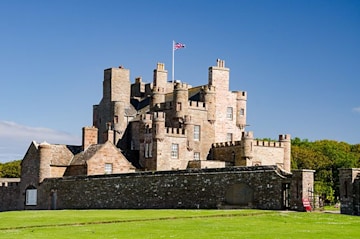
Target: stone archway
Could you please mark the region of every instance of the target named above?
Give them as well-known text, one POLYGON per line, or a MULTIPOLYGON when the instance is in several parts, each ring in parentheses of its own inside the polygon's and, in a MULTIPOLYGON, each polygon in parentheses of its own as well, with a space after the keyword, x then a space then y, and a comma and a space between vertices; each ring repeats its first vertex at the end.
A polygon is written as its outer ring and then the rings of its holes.
POLYGON ((246 184, 244 183, 238 183, 240 184, 235 184, 229 187, 226 192, 225 196, 226 204, 230 205, 234 205, 246 207, 251 207, 253 204, 254 198, 254 194, 253 189, 246 184))

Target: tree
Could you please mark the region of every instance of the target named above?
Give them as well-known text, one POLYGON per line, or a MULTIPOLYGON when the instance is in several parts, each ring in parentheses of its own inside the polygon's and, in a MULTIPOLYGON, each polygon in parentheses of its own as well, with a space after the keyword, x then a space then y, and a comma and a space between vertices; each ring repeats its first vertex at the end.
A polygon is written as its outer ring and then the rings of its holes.
POLYGON ((6 163, 0 165, 0 177, 9 178, 17 178, 21 176, 21 160, 16 160, 18 161, 13 161, 6 163))

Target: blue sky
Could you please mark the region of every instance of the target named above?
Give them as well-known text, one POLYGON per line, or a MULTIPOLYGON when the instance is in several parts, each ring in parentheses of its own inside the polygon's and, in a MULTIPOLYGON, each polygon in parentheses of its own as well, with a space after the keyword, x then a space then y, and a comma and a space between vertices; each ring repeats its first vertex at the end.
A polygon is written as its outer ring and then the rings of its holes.
POLYGON ((171 78, 172 48, 172 39, 186 44, 186 48, 175 52, 175 78, 193 85, 207 84, 208 67, 215 65, 217 58, 223 59, 230 70, 230 90, 244 90, 248 92, 248 131, 254 131, 255 138, 277 138, 279 134, 289 133, 294 137, 312 140, 331 139, 356 144, 360 143, 360 1, 305 0, 299 1, 285 0, 213 1, 191 0, 173 1, 167 0, 97 1, 65 0, 59 1, 0 1, 0 162, 22 159, 31 141, 81 145, 81 128, 92 124, 92 105, 100 103, 102 92, 103 69, 122 65, 131 70, 131 81, 140 75, 146 83, 152 81, 152 72, 158 62, 164 62, 171 78))

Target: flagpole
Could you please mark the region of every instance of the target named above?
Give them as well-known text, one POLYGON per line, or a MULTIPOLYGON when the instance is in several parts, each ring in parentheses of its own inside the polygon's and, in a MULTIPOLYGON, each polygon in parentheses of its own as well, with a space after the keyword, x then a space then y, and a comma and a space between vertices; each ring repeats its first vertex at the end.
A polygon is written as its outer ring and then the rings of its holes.
POLYGON ((173 39, 172 46, 172 83, 174 83, 174 53, 175 49, 174 44, 175 46, 175 42, 173 39))

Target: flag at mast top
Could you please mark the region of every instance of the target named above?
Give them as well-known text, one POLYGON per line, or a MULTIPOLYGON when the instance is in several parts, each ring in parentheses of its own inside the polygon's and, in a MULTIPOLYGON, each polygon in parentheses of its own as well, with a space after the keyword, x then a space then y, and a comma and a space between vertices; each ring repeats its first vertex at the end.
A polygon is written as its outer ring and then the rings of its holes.
POLYGON ((175 43, 174 44, 174 50, 181 49, 181 48, 185 48, 185 44, 177 42, 175 43))

